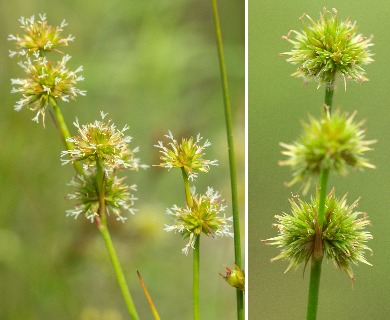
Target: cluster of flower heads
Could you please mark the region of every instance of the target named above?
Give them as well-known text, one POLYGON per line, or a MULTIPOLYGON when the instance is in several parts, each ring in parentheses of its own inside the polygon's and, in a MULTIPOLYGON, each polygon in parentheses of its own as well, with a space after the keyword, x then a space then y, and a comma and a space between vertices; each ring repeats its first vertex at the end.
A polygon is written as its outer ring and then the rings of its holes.
MULTIPOLYGON (((106 124, 102 121, 97 121, 86 125, 80 125, 76 119, 74 124, 78 130, 78 136, 68 138, 68 141, 74 143, 74 149, 61 152, 61 157, 70 157, 63 160, 63 164, 72 163, 78 161, 83 163, 83 173, 76 176, 72 181, 70 185, 76 188, 74 192, 68 195, 68 199, 75 200, 77 203, 75 208, 67 211, 68 216, 74 216, 76 219, 80 214, 84 214, 87 218, 93 220, 96 216, 100 214, 102 193, 104 198, 105 213, 114 215, 119 220, 123 221, 127 219, 121 215, 121 211, 126 211, 134 214, 136 210, 133 208, 134 202, 137 198, 133 194, 136 189, 136 185, 127 186, 124 182, 124 178, 117 178, 118 172, 124 170, 138 170, 138 168, 147 168, 146 165, 140 164, 140 159, 133 157, 139 148, 129 149, 129 144, 132 138, 123 134, 129 128, 126 126, 121 130, 117 129, 110 119, 106 124), (99 172, 98 168, 101 168, 103 172, 99 172), (103 193, 101 191, 103 185, 103 193)), ((101 112, 102 120, 107 116, 101 112)))
POLYGON ((162 155, 160 158, 161 162, 158 166, 170 169, 173 168, 183 168, 190 180, 194 180, 197 176, 197 171, 202 172, 208 172, 211 165, 217 165, 217 160, 209 160, 203 159, 203 152, 205 148, 210 146, 211 144, 207 139, 202 145, 201 141, 204 139, 198 134, 196 138, 191 137, 188 139, 183 138, 180 144, 175 140, 171 131, 170 131, 164 136, 171 140, 169 143, 170 148, 164 146, 162 141, 159 141, 155 147, 160 148, 162 155))
POLYGON ((48 106, 55 107, 59 100, 67 102, 71 99, 73 100, 79 95, 85 96, 86 91, 77 88, 77 83, 85 79, 79 73, 83 70, 81 66, 73 71, 68 68, 67 64, 71 57, 65 54, 59 61, 55 61, 48 59, 46 54, 52 51, 60 52, 57 48, 63 46, 67 46, 69 41, 73 41, 75 38, 70 35, 66 38, 62 37, 61 33, 67 24, 64 20, 60 26, 55 27, 48 25, 45 15, 40 15, 37 21, 34 16, 27 18, 19 18, 24 35, 9 35, 8 39, 16 42, 17 51, 10 51, 10 57, 18 56, 25 59, 19 63, 25 73, 25 77, 11 80, 12 85, 17 86, 12 88, 12 93, 19 93, 23 96, 14 106, 16 112, 26 107, 37 113, 33 120, 38 122, 41 115, 44 124, 45 113, 48 106))
POLYGON ((354 121, 355 113, 348 115, 337 110, 331 114, 327 111, 320 120, 311 117, 308 123, 303 123, 304 132, 298 141, 291 144, 280 143, 286 149, 282 153, 289 157, 285 161, 280 161, 280 165, 291 166, 293 173, 293 179, 288 185, 292 185, 302 180, 304 184, 304 194, 307 192, 311 185, 312 180, 317 178, 320 172, 324 169, 339 173, 343 175, 348 172, 348 167, 355 168, 375 168, 364 156, 364 152, 372 150, 369 146, 376 142, 375 140, 364 140, 365 134, 365 130, 362 129, 363 121, 357 122, 354 121))
POLYGON ((286 272, 291 268, 303 263, 307 264, 310 259, 313 255, 320 256, 333 261, 336 266, 345 271, 352 281, 354 280, 352 269, 352 265, 360 262, 371 265, 364 257, 365 251, 372 251, 366 244, 372 237, 371 233, 364 230, 370 223, 365 213, 359 212, 355 210, 358 204, 358 200, 351 205, 347 205, 346 196, 339 199, 336 197, 333 189, 326 198, 325 211, 326 220, 321 230, 317 224, 317 220, 319 204, 319 194, 316 198, 312 198, 310 202, 306 202, 299 198, 290 200, 292 208, 290 214, 279 215, 275 216, 279 223, 274 225, 278 228, 279 236, 265 240, 266 244, 276 245, 281 249, 281 253, 271 260, 287 259, 290 262, 286 270, 286 272), (316 243, 316 238, 319 243, 316 243))
POLYGON ((299 32, 294 30, 290 31, 289 35, 285 37, 293 46, 292 51, 281 53, 290 56, 286 61, 299 65, 297 71, 291 75, 303 78, 305 82, 312 80, 319 82, 319 86, 323 83, 333 83, 338 73, 344 78, 344 83, 348 80, 353 80, 359 82, 366 81, 365 72, 362 66, 366 65, 373 61, 370 47, 373 46, 372 39, 357 33, 357 28, 356 23, 349 20, 338 22, 337 11, 333 8, 333 13, 324 8, 324 12, 317 23, 309 16, 305 14, 301 19, 303 26, 303 30, 299 32), (290 39, 290 33, 295 33, 295 39, 290 39), (303 19, 306 18, 308 22, 303 19))
MULTIPOLYGON (((173 231, 181 233, 185 239, 189 239, 187 245, 183 248, 182 252, 188 254, 190 248, 193 248, 196 240, 202 233, 208 236, 234 236, 230 231, 231 225, 227 224, 232 218, 226 218, 224 212, 226 207, 221 199, 221 195, 212 188, 208 187, 206 194, 195 194, 195 186, 189 191, 191 200, 187 202, 186 207, 180 207, 175 205, 171 208, 167 209, 166 213, 173 217, 173 225, 166 225, 165 231, 173 231)), ((207 160, 203 158, 205 148, 212 144, 207 140, 201 145, 202 137, 198 134, 197 138, 182 139, 180 145, 174 137, 170 130, 166 136, 170 140, 169 144, 170 148, 166 147, 160 140, 155 147, 159 148, 162 154, 160 158, 161 162, 158 166, 170 169, 173 168, 178 168, 185 172, 184 179, 193 181, 197 176, 198 172, 208 172, 211 165, 217 165, 217 160, 207 160)))
POLYGON ((174 225, 166 225, 165 231, 176 231, 182 234, 185 239, 189 238, 187 245, 182 249, 183 253, 188 254, 190 248, 193 248, 197 236, 200 236, 202 233, 208 236, 234 236, 230 231, 231 225, 226 224, 233 219, 231 217, 226 219, 225 214, 222 215, 226 207, 220 199, 220 195, 211 188, 209 186, 206 194, 202 195, 195 194, 195 190, 193 188, 193 205, 190 209, 188 205, 182 209, 176 205, 166 211, 168 215, 174 216, 174 225))

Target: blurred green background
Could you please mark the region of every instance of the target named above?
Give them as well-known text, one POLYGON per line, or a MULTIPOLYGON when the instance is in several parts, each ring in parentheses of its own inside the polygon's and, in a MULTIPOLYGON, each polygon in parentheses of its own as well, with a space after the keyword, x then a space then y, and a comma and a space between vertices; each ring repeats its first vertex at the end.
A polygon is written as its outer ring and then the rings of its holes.
MULTIPOLYGON (((74 205, 63 198, 71 190, 67 185, 74 173, 72 166, 62 167, 59 156, 63 147, 50 117, 46 118, 46 129, 30 120, 34 115, 30 110, 14 111, 13 106, 20 96, 11 93, 10 79, 23 76, 16 59, 8 59, 8 50, 13 48, 13 42, 6 41, 8 34, 22 33, 17 18, 46 12, 49 24, 58 25, 64 18, 68 23, 63 35, 73 34, 77 39, 63 50, 73 56, 68 66, 73 70, 83 64, 85 81, 80 83, 79 88, 87 90, 87 96, 61 106, 71 131, 76 133, 72 123, 77 115, 81 124, 94 121, 103 109, 120 129, 127 123, 130 127, 128 134, 134 137, 132 147, 139 146, 142 162, 150 165, 159 163, 159 152, 154 146, 170 129, 177 138, 199 134, 213 142, 207 153, 207 159, 219 159, 219 167, 213 167, 209 174, 200 174, 196 184, 200 193, 210 186, 221 191, 231 209, 227 148, 222 96, 210 1, 201 2, 192 0, 147 1, 99 0, 69 1, 1 0, 0 5, 0 95, 1 99, 0 142, 0 319, 127 319, 126 310, 102 238, 94 225, 81 217, 77 220, 65 217, 65 211, 74 205)), ((138 184, 138 213, 123 224, 110 220, 113 240, 131 289, 141 319, 153 319, 136 275, 138 269, 150 291, 162 319, 192 319, 192 255, 186 256, 180 252, 186 243, 178 234, 163 232, 164 224, 170 224, 164 209, 175 204, 182 205, 184 201, 180 171, 151 167, 148 171, 130 172, 128 182, 138 184)), ((240 211, 244 217, 244 18, 244 2, 237 0, 219 2, 220 15, 230 84, 238 168, 240 211)), ((235 291, 229 288, 217 273, 224 273, 224 264, 233 265, 233 239, 220 239, 201 240, 201 318, 206 319, 235 319, 235 291)))
POLYGON ((249 245, 248 249, 249 263, 249 319, 273 320, 280 319, 304 319, 306 312, 309 270, 303 276, 303 268, 283 274, 288 264, 284 261, 270 263, 270 259, 278 254, 279 249, 265 245, 260 241, 276 235, 274 215, 290 211, 288 200, 292 192, 297 193, 299 187, 287 188, 282 183, 291 179, 290 169, 278 166, 277 162, 283 158, 279 142, 289 143, 296 139, 302 131, 301 120, 306 120, 308 114, 318 116, 324 100, 324 88, 317 89, 313 82, 304 88, 301 80, 290 77, 296 67, 287 63, 278 53, 290 50, 291 45, 280 38, 292 29, 301 30, 301 24, 298 19, 305 12, 317 21, 324 7, 337 8, 340 19, 350 18, 358 23, 359 31, 367 36, 374 34, 374 63, 365 67, 370 81, 362 84, 348 83, 346 93, 340 80, 334 96, 334 106, 350 112, 358 110, 357 119, 366 119, 367 139, 379 139, 373 150, 367 156, 377 166, 377 170, 366 170, 362 172, 351 172, 345 177, 330 176, 329 185, 336 187, 336 194, 341 196, 348 192, 349 204, 361 196, 359 210, 367 212, 372 222, 371 231, 374 237, 370 244, 374 254, 366 256, 373 266, 361 265, 354 267, 356 281, 353 287, 346 275, 328 263, 323 263, 319 300, 318 319, 346 320, 351 319, 388 319, 390 312, 390 275, 389 270, 390 252, 389 213, 390 201, 389 192, 390 170, 388 165, 390 156, 390 93, 389 88, 390 78, 389 55, 390 3, 383 1, 296 1, 249 1, 249 132, 248 136, 249 164, 249 204, 248 223, 249 245))

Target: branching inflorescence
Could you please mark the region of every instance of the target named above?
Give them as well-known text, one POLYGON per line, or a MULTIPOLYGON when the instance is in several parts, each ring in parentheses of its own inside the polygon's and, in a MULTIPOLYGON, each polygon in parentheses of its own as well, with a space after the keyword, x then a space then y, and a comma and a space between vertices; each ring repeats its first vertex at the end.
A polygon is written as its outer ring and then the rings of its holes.
POLYGON ((334 87, 338 76, 343 77, 345 88, 348 80, 359 82, 366 81, 364 66, 373 61, 370 49, 372 45, 371 39, 357 33, 357 25, 348 20, 339 22, 335 8, 332 13, 325 9, 317 23, 306 14, 301 19, 304 28, 300 32, 292 30, 286 38, 293 46, 293 50, 281 54, 289 56, 286 61, 298 66, 297 71, 291 75, 301 78, 306 82, 313 80, 319 83, 318 87, 325 83, 325 102, 320 119, 311 116, 308 122, 303 123, 304 131, 300 138, 291 144, 281 143, 283 149, 282 154, 288 157, 279 164, 291 167, 293 179, 287 185, 291 186, 298 182, 303 182, 303 194, 308 193, 313 181, 317 181, 316 196, 307 202, 297 196, 290 200, 291 214, 276 215, 278 235, 263 242, 278 246, 282 252, 271 260, 286 259, 289 263, 286 272, 293 267, 311 262, 307 320, 315 320, 317 316, 318 298, 322 259, 332 260, 334 265, 346 272, 350 279, 354 280, 352 265, 361 262, 370 265, 364 256, 367 251, 372 251, 366 244, 372 237, 371 233, 365 230, 370 223, 365 213, 356 210, 358 200, 348 206, 346 197, 336 198, 334 188, 328 194, 327 187, 330 173, 345 175, 351 169, 376 168, 366 158, 365 154, 376 140, 365 140, 366 131, 362 128, 363 121, 355 122, 355 112, 351 114, 343 113, 338 109, 332 112, 334 87), (291 34, 295 35, 294 39, 289 38, 291 34))
POLYGON ((202 233, 208 236, 234 236, 230 231, 231 225, 227 225, 231 218, 226 218, 224 212, 226 207, 220 198, 220 194, 209 187, 205 194, 195 194, 195 188, 189 188, 188 180, 195 180, 199 172, 208 172, 211 165, 217 165, 217 160, 208 160, 203 158, 205 148, 212 144, 207 140, 203 143, 200 142, 204 139, 198 134, 195 140, 192 136, 188 139, 183 139, 179 144, 172 134, 170 130, 166 136, 170 141, 167 148, 161 140, 154 146, 160 149, 161 157, 160 156, 161 163, 156 166, 167 168, 181 168, 183 175, 187 199, 185 208, 175 205, 165 211, 170 215, 174 217, 173 221, 173 225, 166 225, 165 231, 176 231, 182 234, 184 238, 189 238, 189 241, 183 249, 183 253, 188 254, 190 248, 194 248, 194 242, 202 233))
POLYGON ((123 133, 129 129, 127 125, 120 131, 109 119, 107 123, 102 122, 107 115, 101 112, 101 119, 86 125, 82 125, 76 120, 74 124, 78 130, 78 135, 67 139, 74 144, 74 149, 68 150, 62 152, 63 164, 78 162, 84 162, 84 175, 78 175, 71 181, 70 185, 76 188, 75 192, 68 195, 68 198, 77 201, 76 207, 72 210, 67 210, 67 214, 76 218, 82 213, 93 222, 94 217, 98 216, 101 208, 100 189, 103 184, 104 188, 104 206, 107 214, 113 213, 117 219, 123 221, 127 219, 121 215, 121 210, 127 211, 133 214, 137 211, 133 208, 134 202, 137 198, 132 193, 137 190, 136 185, 127 186, 124 182, 124 178, 117 178, 118 171, 129 170, 138 170, 138 168, 147 168, 146 165, 140 164, 140 160, 134 157, 134 153, 138 152, 138 147, 131 150, 129 144, 133 138, 127 136, 123 133))

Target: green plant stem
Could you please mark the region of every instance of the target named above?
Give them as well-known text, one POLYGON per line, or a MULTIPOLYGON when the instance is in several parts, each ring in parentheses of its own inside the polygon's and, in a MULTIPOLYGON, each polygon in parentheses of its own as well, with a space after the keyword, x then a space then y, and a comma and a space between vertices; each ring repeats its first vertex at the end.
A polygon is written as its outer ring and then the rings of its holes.
POLYGON ((198 235, 195 240, 193 252, 193 319, 195 320, 199 320, 199 278, 200 256, 200 235, 198 235))
POLYGON ((315 320, 317 317, 318 302, 319 290, 321 271, 322 258, 318 259, 312 258, 311 265, 310 281, 309 290, 308 304, 307 311, 306 320, 315 320))
POLYGON ((329 169, 322 169, 320 173, 318 185, 320 198, 319 198, 318 219, 317 217, 319 227, 322 227, 325 222, 326 219, 325 214, 325 206, 327 194, 327 187, 329 176, 329 169))
MULTIPOLYGON (((307 313, 307 320, 315 320, 317 317, 318 302, 321 268, 323 251, 322 244, 322 227, 326 220, 326 206, 327 186, 329 178, 329 169, 322 169, 320 173, 318 181, 319 195, 319 204, 317 222, 315 246, 313 256, 311 260, 311 267, 308 302, 307 313)), ((333 102, 334 82, 331 82, 326 84, 325 99, 325 112, 331 114, 333 102)))
POLYGON ((187 204, 189 208, 192 208, 193 204, 193 201, 191 193, 190 186, 189 182, 188 175, 184 169, 185 168, 181 168, 184 185, 186 200, 187 204))
POLYGON ((325 99, 325 104, 329 110, 329 112, 330 114, 332 110, 333 100, 334 86, 334 82, 331 82, 326 84, 325 99))
POLYGON ((100 221, 100 217, 95 217, 95 221, 102 236, 105 242, 112 264, 114 268, 117 279, 119 285, 124 299, 131 319, 138 320, 139 318, 135 307, 128 287, 119 261, 108 230, 105 219, 100 221))
MULTIPOLYGON (((234 151, 233 133, 230 102, 227 76, 224 58, 223 45, 218 12, 217 0, 212 0, 212 6, 214 22, 220 69, 223 93, 226 126, 230 169, 231 190, 232 198, 233 220, 234 242, 235 264, 242 270, 241 246, 240 227, 240 220, 238 206, 238 199, 237 186, 236 169, 234 151)), ((237 319, 244 320, 244 307, 243 292, 236 288, 237 306, 237 319)))
MULTIPOLYGON (((55 119, 53 119, 57 127, 58 128, 64 144, 68 151, 69 150, 73 150, 74 146, 72 142, 67 141, 67 140, 70 136, 70 134, 67 126, 63 116, 61 110, 57 104, 56 104, 54 105, 53 106, 53 110, 55 119)), ((80 162, 73 162, 74 167, 78 173, 82 175, 83 174, 83 170, 81 165, 80 162)))

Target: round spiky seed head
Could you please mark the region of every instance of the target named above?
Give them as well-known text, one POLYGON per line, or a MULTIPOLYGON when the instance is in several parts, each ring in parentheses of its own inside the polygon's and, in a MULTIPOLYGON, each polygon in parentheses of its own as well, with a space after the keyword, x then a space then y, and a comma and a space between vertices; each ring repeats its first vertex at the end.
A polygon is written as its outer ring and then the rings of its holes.
POLYGON ((285 150, 281 152, 289 158, 279 162, 280 165, 292 167, 293 180, 288 185, 290 186, 302 180, 304 188, 304 195, 310 187, 312 180, 317 178, 322 169, 326 169, 344 175, 348 172, 348 168, 376 168, 363 156, 366 152, 372 150, 369 146, 376 142, 375 140, 364 140, 366 130, 362 129, 363 121, 357 122, 354 120, 356 112, 350 115, 337 110, 331 114, 326 111, 320 120, 310 117, 308 123, 303 123, 304 132, 298 140, 292 144, 280 143, 285 150))
POLYGON ((14 106, 15 110, 18 111, 25 107, 37 112, 34 121, 38 122, 40 115, 44 123, 46 108, 49 106, 55 107, 59 101, 69 102, 70 99, 75 99, 79 95, 86 96, 86 91, 76 88, 77 83, 84 80, 83 76, 77 74, 83 70, 81 66, 74 71, 69 70, 66 65, 71 57, 68 55, 63 56, 61 60, 56 63, 47 60, 46 57, 40 57, 38 50, 33 57, 27 57, 26 62, 20 62, 19 65, 25 70, 26 78, 11 79, 11 84, 20 86, 12 89, 11 93, 19 93, 23 96, 14 106))
POLYGON ((233 234, 229 231, 232 226, 227 223, 233 219, 231 217, 226 219, 224 212, 226 207, 223 203, 218 192, 214 192, 213 188, 208 187, 206 194, 199 195, 193 190, 192 199, 193 197, 193 207, 189 207, 181 208, 176 205, 166 211, 166 213, 174 217, 174 224, 170 226, 166 225, 165 231, 173 231, 181 233, 185 239, 189 237, 189 241, 183 250, 183 253, 188 254, 190 248, 193 248, 196 238, 202 234, 213 237, 218 236, 233 236, 233 234))
POLYGON ((265 240, 266 244, 278 246, 281 250, 280 254, 270 261, 285 259, 289 262, 286 272, 291 268, 303 263, 307 264, 313 255, 322 256, 327 259, 333 261, 334 265, 346 272, 350 279, 354 280, 352 265, 356 265, 360 262, 371 265, 364 257, 365 251, 372 251, 366 244, 372 237, 371 233, 364 230, 370 223, 365 213, 356 211, 358 204, 358 199, 351 205, 347 205, 346 195, 340 199, 336 198, 333 189, 326 198, 325 209, 325 222, 320 229, 317 222, 319 203, 319 192, 316 198, 312 198, 310 202, 306 202, 298 198, 290 200, 291 206, 291 214, 284 214, 275 216, 278 222, 274 225, 277 227, 279 236, 265 240), (316 238, 319 243, 316 247, 316 238), (315 252, 320 248, 321 252, 315 252))
POLYGON ((43 53, 51 51, 56 51, 61 52, 57 49, 63 46, 67 46, 69 42, 74 40, 74 36, 70 35, 66 38, 62 36, 63 28, 68 25, 64 19, 60 25, 61 26, 55 26, 48 25, 45 14, 40 14, 37 20, 34 15, 29 18, 20 17, 19 21, 24 32, 22 35, 9 35, 8 40, 16 42, 16 47, 17 51, 10 51, 10 58, 16 55, 21 56, 28 56, 36 52, 40 52, 43 53))
POLYGON ((343 77, 345 84, 347 80, 351 80, 361 82, 368 80, 365 76, 365 71, 363 67, 373 61, 370 47, 373 46, 372 37, 368 38, 357 32, 357 27, 356 22, 352 22, 348 19, 340 22, 338 18, 336 9, 333 9, 333 13, 324 8, 324 12, 316 23, 310 16, 304 14, 301 19, 303 26, 303 30, 299 31, 291 30, 288 35, 284 39, 288 40, 293 46, 293 50, 280 54, 290 56, 287 60, 293 64, 298 64, 298 70, 291 76, 303 78, 305 82, 313 80, 319 83, 319 87, 322 83, 333 83, 338 75, 343 77), (289 38, 291 34, 295 35, 294 39, 289 38))
POLYGON ((173 134, 169 130, 168 135, 164 135, 171 141, 168 143, 169 147, 164 146, 162 141, 159 141, 155 147, 159 148, 162 155, 161 154, 160 160, 162 161, 158 166, 170 169, 173 168, 183 168, 190 180, 194 180, 197 176, 198 172, 208 172, 211 165, 217 165, 217 160, 207 160, 203 158, 204 154, 203 152, 205 148, 210 146, 212 144, 207 140, 203 143, 201 143, 202 138, 199 133, 196 138, 191 137, 188 139, 183 138, 180 144, 175 138, 174 140, 173 134))
MULTIPOLYGON (((75 209, 67 210, 67 216, 72 216, 76 218, 81 214, 82 214, 92 222, 96 216, 100 215, 99 187, 97 179, 97 171, 93 168, 85 168, 84 175, 77 175, 69 184, 70 186, 75 187, 75 191, 67 196, 68 199, 76 201, 75 209)), ((133 193, 137 190, 137 186, 135 185, 130 186, 124 183, 124 178, 119 178, 115 175, 105 174, 104 187, 105 214, 109 215, 112 214, 120 221, 124 221, 128 218, 121 215, 122 211, 126 211, 132 214, 135 214, 134 203, 137 199, 133 193)))

